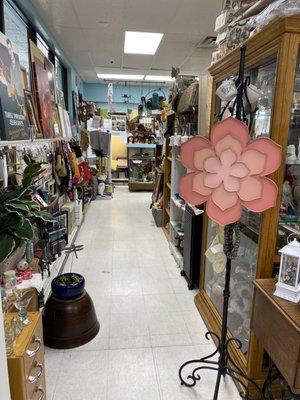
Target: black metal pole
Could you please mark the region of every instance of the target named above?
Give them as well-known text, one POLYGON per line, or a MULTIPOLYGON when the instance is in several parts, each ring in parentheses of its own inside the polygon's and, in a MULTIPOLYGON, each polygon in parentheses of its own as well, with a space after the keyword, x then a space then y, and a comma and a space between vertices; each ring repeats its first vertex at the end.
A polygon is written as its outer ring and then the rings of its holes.
MULTIPOLYGON (((234 363, 229 353, 229 345, 234 343, 237 349, 242 349, 242 343, 237 338, 231 338, 227 339, 228 327, 228 314, 230 295, 230 285, 232 264, 232 260, 236 255, 239 244, 239 231, 238 222, 225 226, 224 239, 224 253, 226 256, 226 267, 225 282, 223 294, 223 308, 221 332, 220 336, 213 332, 209 332, 205 335, 206 339, 215 339, 217 342, 217 349, 211 354, 196 360, 192 360, 185 363, 179 368, 179 377, 182 385, 189 387, 194 387, 201 378, 200 371, 205 370, 212 370, 217 372, 217 378, 214 393, 213 400, 218 400, 220 385, 222 376, 229 376, 237 382, 245 391, 240 395, 245 399, 250 399, 249 390, 244 381, 251 383, 260 395, 261 400, 266 400, 264 394, 255 381, 247 377, 243 371, 234 363), (199 364, 186 378, 182 375, 185 368, 196 363, 199 364), (218 361, 214 361, 214 357, 219 354, 218 361), (229 361, 232 364, 229 368, 229 361)), ((241 52, 239 70, 239 74, 236 83, 238 92, 234 107, 236 112, 236 119, 242 120, 243 104, 243 97, 245 90, 244 74, 245 72, 245 60, 246 46, 241 46, 241 52)))
POLYGON ((0 0, 0 31, 5 34, 5 26, 4 9, 4 1, 2 0, 0 0))
MULTIPOLYGON (((221 335, 219 347, 219 355, 220 353, 218 364, 219 365, 217 378, 213 400, 217 400, 219 392, 221 377, 226 375, 227 367, 227 350, 228 352, 227 343, 228 321, 228 312, 230 296, 231 263, 231 255, 233 251, 233 240, 234 224, 231 224, 225 227, 225 236, 228 235, 228 243, 224 243, 227 249, 223 249, 227 252, 226 268, 225 285, 223 293, 223 309, 222 320, 221 335)), ((241 120, 242 116, 243 100, 244 84, 245 62, 246 46, 242 46, 239 66, 238 85, 238 91, 236 103, 236 119, 241 120)))
POLYGON ((243 99, 244 85, 245 64, 246 49, 246 45, 243 45, 240 50, 240 54, 239 73, 237 82, 238 86, 237 92, 236 111, 236 119, 241 120, 242 118, 243 99))

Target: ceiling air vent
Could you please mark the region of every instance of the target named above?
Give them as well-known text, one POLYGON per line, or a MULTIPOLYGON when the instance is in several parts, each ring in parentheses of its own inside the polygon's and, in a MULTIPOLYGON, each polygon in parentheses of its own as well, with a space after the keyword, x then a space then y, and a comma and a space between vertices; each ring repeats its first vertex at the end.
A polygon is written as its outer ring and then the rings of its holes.
POLYGON ((196 45, 197 48, 213 48, 215 46, 216 40, 216 36, 207 36, 196 45))

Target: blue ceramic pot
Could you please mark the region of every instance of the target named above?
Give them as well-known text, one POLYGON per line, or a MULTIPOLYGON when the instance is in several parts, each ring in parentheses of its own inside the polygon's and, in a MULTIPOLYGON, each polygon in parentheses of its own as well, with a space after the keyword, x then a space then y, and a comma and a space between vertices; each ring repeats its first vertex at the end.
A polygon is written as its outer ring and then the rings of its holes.
POLYGON ((52 292, 54 296, 60 299, 66 300, 73 299, 80 296, 84 292, 85 286, 85 280, 83 276, 79 274, 73 273, 66 273, 60 275, 53 279, 51 284, 52 292))

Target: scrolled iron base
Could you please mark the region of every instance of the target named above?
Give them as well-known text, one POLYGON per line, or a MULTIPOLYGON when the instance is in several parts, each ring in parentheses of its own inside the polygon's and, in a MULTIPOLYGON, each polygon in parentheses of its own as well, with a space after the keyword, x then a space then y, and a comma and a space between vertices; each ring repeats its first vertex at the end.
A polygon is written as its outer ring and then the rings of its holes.
POLYGON ((246 381, 250 382, 256 390, 261 400, 267 400, 263 392, 254 380, 248 378, 243 372, 235 363, 230 356, 228 349, 230 344, 234 344, 239 349, 241 349, 242 345, 238 339, 232 338, 227 340, 223 349, 220 337, 215 332, 207 332, 205 336, 207 340, 215 339, 217 343, 217 347, 214 352, 200 359, 188 361, 181 366, 179 370, 179 377, 182 385, 189 387, 194 387, 201 378, 200 372, 204 370, 210 370, 218 372, 218 376, 215 389, 213 400, 217 400, 218 396, 221 377, 229 376, 243 388, 243 392, 240 393, 241 398, 245 400, 252 400, 247 386, 245 382, 246 381), (185 377, 183 375, 185 368, 193 364, 201 364, 197 367, 191 373, 185 377), (219 353, 220 354, 219 361, 211 359, 219 353), (229 368, 229 362, 231 366, 229 368))

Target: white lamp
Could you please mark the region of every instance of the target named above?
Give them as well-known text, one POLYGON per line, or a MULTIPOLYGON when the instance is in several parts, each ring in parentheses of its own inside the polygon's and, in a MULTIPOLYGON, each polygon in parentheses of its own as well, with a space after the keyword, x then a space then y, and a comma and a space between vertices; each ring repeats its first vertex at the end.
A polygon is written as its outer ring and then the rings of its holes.
POLYGON ((276 290, 274 294, 275 295, 284 299, 297 303, 300 301, 300 243, 295 239, 280 250, 281 255, 281 259, 278 284, 277 282, 276 286, 276 290))

